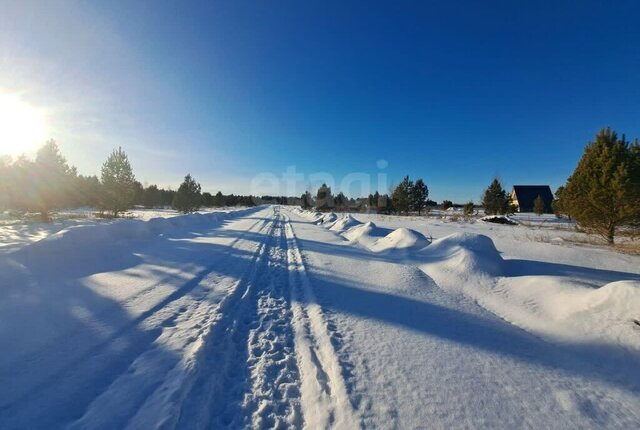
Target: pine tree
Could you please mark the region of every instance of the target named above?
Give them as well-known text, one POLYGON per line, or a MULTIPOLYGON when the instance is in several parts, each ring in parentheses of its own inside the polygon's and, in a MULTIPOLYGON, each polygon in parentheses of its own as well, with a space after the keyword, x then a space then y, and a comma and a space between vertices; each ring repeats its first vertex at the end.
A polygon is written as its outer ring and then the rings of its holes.
POLYGON ((337 210, 343 211, 347 208, 348 200, 344 194, 345 193, 339 192, 335 199, 335 206, 337 210))
POLYGON ((51 209, 71 206, 71 194, 72 180, 76 178, 75 169, 69 168, 66 160, 59 151, 59 147, 54 140, 50 140, 38 150, 33 168, 33 173, 35 177, 34 183, 36 191, 36 205, 40 212, 43 221, 50 221, 49 212, 51 209))
POLYGON ((374 203, 372 207, 377 213, 378 211, 379 213, 380 209, 385 205, 380 201, 381 197, 378 191, 376 191, 373 196, 373 201, 374 203))
POLYGON ((204 207, 213 207, 213 204, 214 198, 212 194, 208 192, 204 192, 203 194, 202 192, 202 197, 201 202, 204 207))
POLYGON ((334 201, 331 190, 324 182, 321 187, 318 189, 316 199, 316 208, 319 210, 327 210, 330 208, 334 207, 334 201))
POLYGON ((378 201, 378 205, 377 209, 378 213, 386 214, 390 214, 394 212, 395 210, 392 199, 389 195, 385 194, 383 195, 379 195, 378 201))
POLYGON ((448 209, 452 207, 453 207, 453 202, 449 200, 443 200, 442 207, 442 209, 446 211, 448 209))
POLYGON ((421 178, 415 181, 415 183, 412 189, 411 202, 412 209, 418 212, 419 216, 425 207, 428 199, 429 191, 427 186, 421 178))
POLYGON ((219 207, 220 207, 224 206, 225 202, 225 198, 221 191, 219 191, 214 197, 214 206, 219 207))
POLYGON ((87 206, 92 207, 96 207, 99 205, 101 192, 101 186, 100 181, 97 176, 87 176, 79 175, 75 178, 74 193, 74 202, 77 207, 87 206))
POLYGON ((610 244, 614 243, 617 228, 625 224, 634 224, 640 220, 640 149, 637 140, 631 145, 623 136, 620 140, 613 130, 608 128, 598 131, 594 141, 588 144, 575 170, 569 179, 562 193, 562 208, 573 217, 582 229, 600 235, 610 244))
POLYGON ((144 188, 142 184, 138 181, 134 181, 133 187, 134 193, 133 201, 133 205, 143 205, 144 188))
POLYGON ((513 210, 510 197, 503 188, 499 178, 495 178, 485 191, 483 196, 482 203, 486 215, 503 214, 507 214, 512 213, 513 210))
POLYGON ((193 179, 190 174, 187 174, 184 179, 177 192, 172 203, 173 208, 186 214, 191 213, 199 209, 202 200, 200 184, 193 179))
POLYGON ((404 212, 408 215, 409 210, 411 206, 411 199, 413 187, 413 182, 409 180, 409 176, 405 176, 401 183, 395 188, 392 194, 393 205, 396 210, 400 213, 404 212))
POLYGON ((464 214, 466 217, 470 217, 473 216, 475 210, 475 206, 473 201, 469 201, 464 207, 464 214))
POLYGON ((557 218, 561 218, 563 216, 568 215, 565 206, 565 202, 563 196, 565 186, 559 186, 555 193, 554 199, 552 202, 552 208, 554 213, 557 218))
POLYGON ((150 185, 144 190, 143 197, 143 206, 148 209, 158 207, 162 205, 162 200, 161 193, 157 186, 158 185, 150 185))
POLYGON ((539 195, 538 195, 534 201, 534 203, 533 210, 535 214, 540 215, 544 214, 546 210, 546 206, 543 198, 539 195))
POLYGON ((313 201, 311 193, 307 190, 301 197, 301 207, 306 210, 311 209, 313 206, 313 201))
POLYGON ((120 147, 113 151, 103 165, 101 173, 102 190, 101 203, 101 208, 111 211, 113 216, 116 217, 122 212, 128 209, 133 205, 135 194, 135 177, 126 153, 120 147))

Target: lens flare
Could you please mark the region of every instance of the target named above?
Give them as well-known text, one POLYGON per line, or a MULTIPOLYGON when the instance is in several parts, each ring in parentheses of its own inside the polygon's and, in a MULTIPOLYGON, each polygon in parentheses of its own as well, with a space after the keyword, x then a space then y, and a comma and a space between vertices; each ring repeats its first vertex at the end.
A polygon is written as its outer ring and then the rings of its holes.
POLYGON ((42 110, 34 107, 23 101, 18 96, 0 92, 0 155, 17 155, 28 152, 43 144, 47 140, 45 116, 42 110))

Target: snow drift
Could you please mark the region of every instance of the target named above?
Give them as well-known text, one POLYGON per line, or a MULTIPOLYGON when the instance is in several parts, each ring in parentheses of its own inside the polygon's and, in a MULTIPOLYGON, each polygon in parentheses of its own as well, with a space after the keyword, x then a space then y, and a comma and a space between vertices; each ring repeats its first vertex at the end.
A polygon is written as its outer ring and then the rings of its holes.
POLYGON ((555 341, 574 341, 578 339, 594 342, 615 344, 640 351, 640 329, 634 321, 640 321, 640 282, 627 280, 608 283, 598 288, 582 283, 570 278, 555 276, 519 276, 499 279, 492 292, 494 296, 488 302, 492 309, 504 318, 526 329, 543 335, 555 341))
POLYGON ((384 237, 377 240, 370 247, 370 249, 375 252, 383 252, 397 250, 417 250, 426 247, 429 243, 428 239, 423 235, 413 230, 405 228, 398 228, 384 237))
POLYGON ((322 225, 328 228, 337 220, 337 216, 336 214, 332 212, 333 213, 328 213, 320 217, 317 221, 317 223, 322 225))
POLYGON ((505 276, 505 266, 509 260, 504 260, 489 237, 470 233, 456 233, 434 241, 420 252, 423 262, 419 267, 442 288, 451 292, 464 294, 495 314, 506 320, 555 342, 597 342, 611 344, 640 351, 640 337, 634 320, 640 320, 640 282, 627 280, 607 283, 598 288, 567 276, 530 275, 526 276, 515 273, 505 276))
POLYGON ((346 239, 354 243, 357 243, 374 252, 393 252, 399 250, 405 251, 421 249, 429 244, 429 240, 419 232, 405 228, 399 228, 395 230, 386 229, 377 227, 374 223, 370 222, 364 224, 349 214, 338 218, 333 212, 322 217, 318 224, 336 233, 340 234, 346 239))
POLYGON ((360 224, 351 228, 344 232, 343 237, 350 241, 354 242, 358 242, 364 239, 369 238, 375 238, 375 236, 383 236, 386 234, 376 234, 376 232, 386 231, 386 229, 381 229, 376 226, 373 222, 366 222, 368 223, 360 224))
MULTIPOLYGON (((344 239, 377 253, 401 252, 403 262, 412 262, 435 281, 440 288, 451 293, 464 295, 500 317, 518 326, 555 342, 596 342, 615 345, 640 351, 640 320, 640 281, 620 280, 613 282, 591 280, 587 282, 571 275, 558 276, 526 269, 528 264, 535 266, 536 262, 520 261, 516 267, 504 259, 491 238, 482 234, 463 232, 454 233, 430 242, 424 235, 407 228, 390 229, 380 227, 372 222, 362 223, 350 215, 339 217, 332 213, 321 215, 318 224, 341 235, 344 239)), ((510 218, 502 216, 483 217, 483 221, 512 222, 510 218)), ((314 221, 318 214, 300 210, 301 215, 314 221)))
POLYGON ((437 270, 447 272, 456 272, 462 274, 482 274, 494 276, 498 276, 502 274, 503 268, 503 260, 490 237, 478 234, 463 232, 465 233, 456 233, 434 241, 432 244, 421 253, 428 261, 433 260, 439 262, 437 270))
POLYGON ((332 231, 339 232, 341 233, 357 225, 361 225, 361 222, 352 217, 350 214, 348 214, 333 223, 329 229, 332 231))
POLYGON ((147 221, 141 220, 118 220, 108 223, 71 226, 38 241, 34 242, 7 254, 8 259, 33 267, 58 267, 62 270, 61 264, 77 262, 79 260, 86 260, 101 254, 105 254, 105 249, 124 241, 142 241, 161 235, 171 235, 186 230, 200 228, 213 225, 227 219, 241 216, 255 209, 243 209, 238 211, 183 215, 170 218, 154 218, 147 221))

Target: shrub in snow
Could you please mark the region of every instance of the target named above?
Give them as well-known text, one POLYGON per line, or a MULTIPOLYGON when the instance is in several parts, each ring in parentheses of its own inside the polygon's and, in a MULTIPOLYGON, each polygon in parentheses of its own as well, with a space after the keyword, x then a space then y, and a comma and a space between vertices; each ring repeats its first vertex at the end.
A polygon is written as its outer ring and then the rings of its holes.
POLYGON ((465 205, 463 211, 464 209, 464 215, 467 217, 473 216, 475 208, 473 201, 471 201, 466 204, 465 205))

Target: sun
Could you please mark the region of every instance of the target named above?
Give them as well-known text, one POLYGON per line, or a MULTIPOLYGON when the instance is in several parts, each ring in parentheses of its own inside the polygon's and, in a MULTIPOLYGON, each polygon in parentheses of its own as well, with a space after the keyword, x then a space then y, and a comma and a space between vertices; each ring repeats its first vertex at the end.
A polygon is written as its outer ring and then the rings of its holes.
POLYGON ((0 92, 0 155, 17 155, 30 152, 45 142, 47 138, 45 116, 42 110, 34 107, 25 102, 18 96, 0 92))

